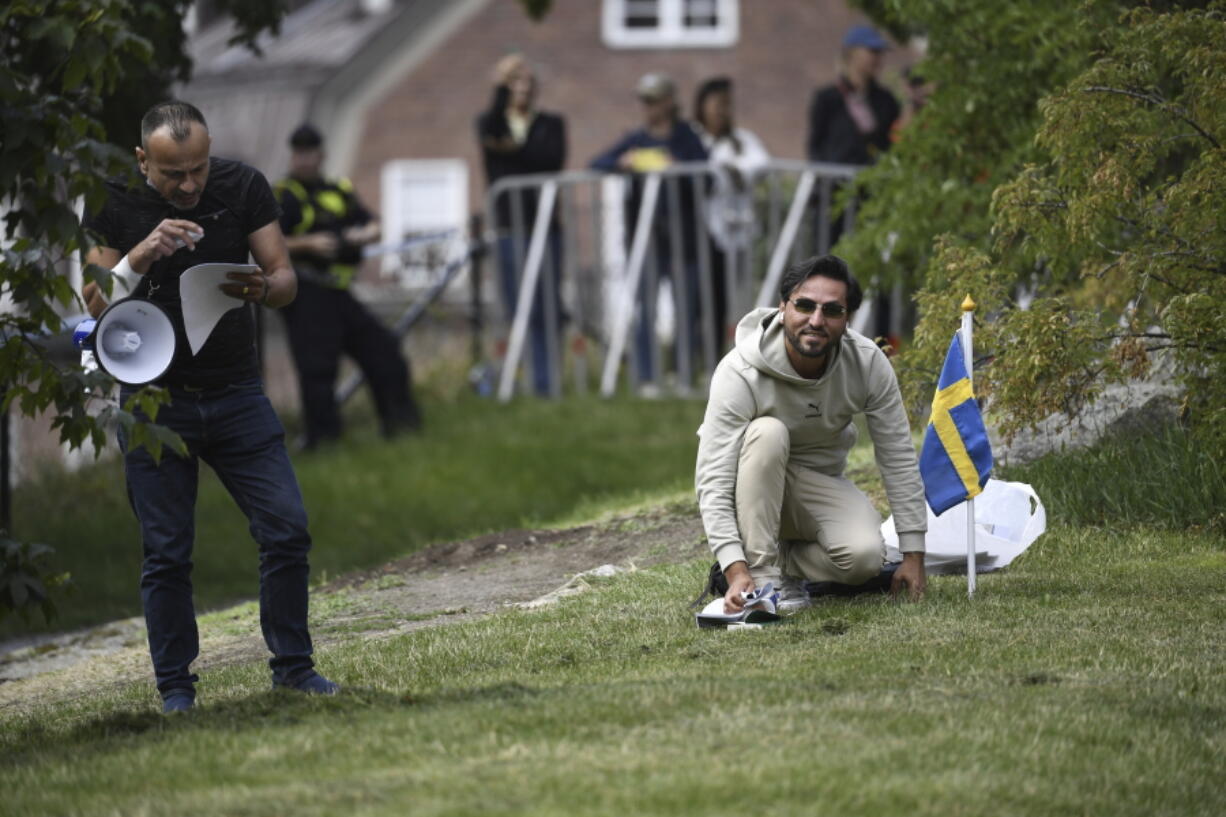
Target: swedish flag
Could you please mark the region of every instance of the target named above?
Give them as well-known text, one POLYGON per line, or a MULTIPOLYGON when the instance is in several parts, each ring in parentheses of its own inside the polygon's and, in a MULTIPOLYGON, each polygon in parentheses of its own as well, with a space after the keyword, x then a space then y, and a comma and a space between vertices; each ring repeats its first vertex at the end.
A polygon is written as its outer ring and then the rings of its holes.
POLYGON ((960 333, 955 334, 943 366, 932 406, 931 418, 924 437, 919 464, 928 504, 937 515, 980 493, 988 479, 993 463, 989 439, 966 369, 960 333))

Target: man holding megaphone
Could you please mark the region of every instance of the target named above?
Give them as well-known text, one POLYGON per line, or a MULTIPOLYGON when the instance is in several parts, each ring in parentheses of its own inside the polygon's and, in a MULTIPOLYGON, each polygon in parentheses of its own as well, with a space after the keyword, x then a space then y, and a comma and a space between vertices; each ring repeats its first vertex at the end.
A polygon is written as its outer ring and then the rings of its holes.
MULTIPOLYGON (((160 408, 155 421, 177 432, 188 446, 186 456, 168 452, 157 462, 144 447, 132 448, 120 428, 129 498, 141 526, 144 558, 141 585, 151 655, 164 712, 184 711, 194 706, 196 675, 189 670, 199 651, 190 577, 199 459, 211 466, 249 520, 251 533, 259 545, 261 626, 269 652, 274 686, 332 695, 339 687, 314 671, 307 620, 310 535, 301 495, 284 444, 284 431, 263 391, 256 354, 253 303, 277 309, 293 301, 298 286, 278 221, 278 207, 268 182, 258 171, 240 162, 210 157, 210 136, 203 114, 189 103, 170 101, 153 106, 141 120, 141 146, 134 150, 145 184, 134 188, 121 179, 107 181, 108 199, 100 211, 87 214, 83 225, 99 240, 86 259, 113 272, 117 288, 161 307, 173 328, 174 351, 166 371, 152 373, 153 382, 168 389, 172 400, 160 408), (230 272, 220 289, 242 307, 226 311, 195 355, 187 342, 178 277, 190 267, 207 261, 243 265, 251 255, 259 268, 251 272, 230 272)), ((98 316, 107 305, 92 281, 82 291, 92 315, 98 316)), ((121 401, 137 391, 140 378, 122 378, 121 401)))

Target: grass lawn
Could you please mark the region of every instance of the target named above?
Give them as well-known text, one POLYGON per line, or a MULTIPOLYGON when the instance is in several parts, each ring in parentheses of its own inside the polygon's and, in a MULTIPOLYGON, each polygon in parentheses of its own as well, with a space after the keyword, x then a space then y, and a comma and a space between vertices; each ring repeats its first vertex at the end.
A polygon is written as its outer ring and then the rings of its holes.
MULTIPOLYGON (((559 402, 520 399, 505 406, 462 393, 458 398, 425 403, 426 429, 419 435, 382 440, 360 407, 343 445, 295 457, 294 463, 309 515, 314 544, 311 559, 315 580, 384 562, 430 543, 509 528, 532 526, 633 494, 646 495, 691 484, 703 404, 699 401, 574 398, 559 402)), ((19 487, 14 502, 14 530, 20 538, 56 548, 55 568, 72 573, 76 593, 59 599, 60 617, 48 627, 38 615, 29 626, 14 617, 0 623, 0 638, 25 632, 66 629, 139 614, 140 539, 138 526, 126 500, 121 462, 110 460, 73 473, 53 472, 19 487)), ((200 610, 257 595, 257 550, 246 529, 246 521, 209 468, 203 466, 197 513, 194 583, 200 610)))
MULTIPOLYGON (((263 664, 234 666, 204 675, 199 710, 168 720, 155 713, 147 683, 116 689, 0 720, 0 779, 5 814, 348 815, 623 814, 1219 815, 1226 811, 1226 648, 1226 542, 1212 533, 1055 527, 1009 570, 981 578, 979 596, 968 602, 963 577, 935 578, 921 604, 895 604, 882 598, 828 601, 777 626, 751 632, 698 631, 684 605, 705 573, 706 560, 624 574, 544 611, 515 611, 385 639, 354 638, 320 656, 321 668, 348 688, 334 700, 270 693, 263 664)), ((224 626, 222 616, 211 616, 204 628, 224 626)))

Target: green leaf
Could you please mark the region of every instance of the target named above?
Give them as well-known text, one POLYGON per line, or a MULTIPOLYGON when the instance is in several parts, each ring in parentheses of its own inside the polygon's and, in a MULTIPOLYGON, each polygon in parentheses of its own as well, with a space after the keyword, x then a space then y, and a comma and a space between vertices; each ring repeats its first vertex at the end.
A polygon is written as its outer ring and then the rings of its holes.
POLYGON ((24 576, 19 574, 11 577, 8 584, 9 590, 9 599, 13 608, 18 609, 25 607, 29 600, 29 593, 24 576))
POLYGON ((78 54, 74 53, 69 59, 64 70, 61 82, 61 90, 66 93, 81 87, 88 70, 88 66, 85 60, 78 54))

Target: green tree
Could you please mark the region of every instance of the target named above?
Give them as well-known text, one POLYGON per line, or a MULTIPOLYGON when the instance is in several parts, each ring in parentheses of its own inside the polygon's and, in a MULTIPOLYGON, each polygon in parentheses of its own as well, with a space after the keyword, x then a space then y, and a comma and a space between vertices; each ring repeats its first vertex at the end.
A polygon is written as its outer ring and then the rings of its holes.
MULTIPOLYGON (((913 285, 941 276, 940 268, 930 267, 935 237, 948 234, 969 245, 987 250, 992 240, 989 207, 993 190, 1042 155, 1033 138, 1040 122, 1037 102, 1045 95, 1063 86, 1090 63, 1101 33, 1114 18, 1117 3, 1093 2, 1082 5, 1064 0, 1035 0, 1025 3, 1001 3, 990 0, 860 0, 857 4, 902 42, 918 36, 927 40, 927 56, 915 68, 936 87, 929 101, 892 149, 859 176, 859 187, 868 193, 857 213, 856 232, 840 241, 838 250, 866 280, 913 285)), ((1018 279, 1029 277, 1033 267, 1018 257, 1013 272, 1018 279)))
MULTIPOLYGON (((27 416, 49 411, 61 439, 75 448, 90 439, 100 448, 109 424, 117 421, 129 429, 133 445, 147 445, 156 455, 164 444, 182 445, 176 436, 154 425, 136 422, 132 411, 137 404, 154 415, 165 394, 149 387, 123 407, 109 405, 96 415, 89 410, 91 400, 110 391, 114 383, 102 372, 87 374, 74 366, 65 367, 48 357, 37 338, 64 330, 58 311, 82 304, 61 271, 73 253, 83 261, 90 244, 75 215, 77 201, 92 209, 102 204, 104 178, 134 172, 131 150, 141 109, 165 94, 170 82, 191 75, 181 24, 190 0, 159 3, 134 3, 127 0, 12 0, 0 7, 0 119, 0 197, 4 210, 4 237, 0 250, 0 297, 13 305, 0 314, 0 389, 4 411, 15 405, 27 416)), ((261 31, 275 28, 285 8, 284 0, 253 2, 225 0, 217 5, 237 19, 235 41, 253 46, 261 31)), ((0 585, 14 588, 0 596, 0 616, 10 609, 44 601, 18 589, 48 554, 20 558, 6 543, 14 558, 4 560, 0 585)), ((90 265, 84 275, 111 292, 110 271, 90 265)))
POLYGON ((917 403, 930 388, 964 292, 974 292, 987 319, 978 325, 976 347, 996 360, 977 381, 977 389, 990 395, 1007 434, 1060 409, 1074 414, 1109 383, 1146 375, 1156 363, 1187 385, 1187 407, 1202 440, 1219 453, 1226 449, 1226 259, 1226 1, 1174 4, 1123 10, 1100 36, 1104 45, 1088 66, 1042 100, 1034 142, 1040 154, 995 189, 991 209, 992 241, 985 243, 949 233, 938 240, 925 285, 918 297, 922 312, 914 349, 902 356, 910 393, 917 403), (1032 263, 1046 271, 1026 309, 1018 303, 1015 270, 1032 263))

